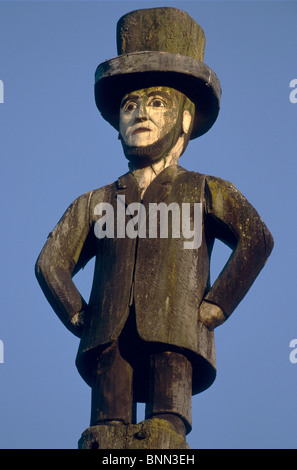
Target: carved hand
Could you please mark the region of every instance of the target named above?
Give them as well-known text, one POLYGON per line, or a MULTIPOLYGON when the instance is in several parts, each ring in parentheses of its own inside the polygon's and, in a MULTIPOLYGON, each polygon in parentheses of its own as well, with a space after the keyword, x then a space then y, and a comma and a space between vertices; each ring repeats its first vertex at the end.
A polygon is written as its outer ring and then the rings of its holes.
POLYGON ((214 304, 207 302, 203 301, 200 306, 199 313, 200 319, 205 326, 210 330, 213 330, 218 326, 222 324, 226 321, 226 317, 221 309, 221 308, 214 304))
POLYGON ((82 329, 84 324, 85 315, 85 311, 83 310, 81 311, 76 313, 72 316, 70 320, 72 325, 79 331, 81 332, 82 329))

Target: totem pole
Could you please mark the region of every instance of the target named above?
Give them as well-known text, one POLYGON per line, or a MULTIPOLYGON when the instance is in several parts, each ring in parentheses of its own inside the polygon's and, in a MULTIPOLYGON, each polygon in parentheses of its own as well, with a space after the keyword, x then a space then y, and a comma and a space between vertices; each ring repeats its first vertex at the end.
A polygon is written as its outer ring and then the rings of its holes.
POLYGON ((131 449, 142 448, 168 449, 187 448, 186 436, 191 430, 191 396, 209 388, 216 376, 214 329, 226 321, 246 294, 265 263, 273 247, 273 239, 257 212, 234 185, 220 178, 185 170, 178 162, 189 142, 209 131, 218 116, 221 90, 219 81, 214 72, 203 62, 205 41, 203 30, 186 12, 173 8, 153 8, 130 12, 122 17, 117 24, 118 56, 99 65, 95 74, 95 100, 100 113, 117 130, 130 171, 107 186, 92 190, 79 197, 72 203, 50 235, 36 263, 36 276, 50 304, 65 326, 80 339, 76 362, 79 373, 92 389, 91 422, 79 441, 79 448, 131 449), (232 253, 223 270, 211 286, 209 273, 211 253, 216 237, 232 248, 232 253), (72 278, 92 257, 96 258, 93 283, 89 301, 83 299, 72 278), (145 420, 137 424, 136 407, 137 402, 146 403, 145 420))

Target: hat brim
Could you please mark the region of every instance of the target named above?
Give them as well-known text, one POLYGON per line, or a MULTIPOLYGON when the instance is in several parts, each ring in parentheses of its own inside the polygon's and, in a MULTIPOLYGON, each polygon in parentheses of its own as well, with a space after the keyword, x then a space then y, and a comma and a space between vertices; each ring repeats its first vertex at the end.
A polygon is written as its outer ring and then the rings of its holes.
POLYGON ((119 56, 104 62, 97 67, 95 74, 95 99, 97 107, 104 118, 119 131, 119 116, 120 104, 124 95, 130 91, 153 86, 167 86, 178 90, 185 94, 195 105, 195 117, 191 140, 206 133, 212 126, 217 118, 219 112, 221 91, 220 83, 214 72, 204 63, 190 57, 174 53, 144 51, 119 56))

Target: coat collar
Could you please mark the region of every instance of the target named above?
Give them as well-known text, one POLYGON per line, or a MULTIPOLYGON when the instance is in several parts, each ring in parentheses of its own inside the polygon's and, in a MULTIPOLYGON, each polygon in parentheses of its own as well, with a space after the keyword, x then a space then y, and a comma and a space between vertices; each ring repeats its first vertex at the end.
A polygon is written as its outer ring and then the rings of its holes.
MULTIPOLYGON (((179 173, 188 171, 182 167, 174 164, 169 166, 159 173, 156 177, 148 187, 145 193, 145 195, 149 188, 160 185, 164 185, 168 184, 173 183, 175 179, 179 173)), ((127 173, 119 177, 117 181, 117 188, 125 190, 126 189, 131 189, 131 186, 138 186, 136 180, 131 172, 127 172, 127 173)))
POLYGON ((117 188, 120 189, 125 189, 129 188, 130 185, 134 185, 136 182, 131 172, 127 172, 127 173, 121 176, 117 179, 117 188))
POLYGON ((125 204, 127 208, 132 203, 142 203, 145 207, 149 207, 150 203, 156 203, 165 202, 172 189, 177 176, 188 171, 178 165, 171 165, 160 172, 147 188, 142 199, 140 189, 136 180, 132 173, 128 172, 117 179, 117 190, 115 194, 115 198, 119 195, 125 196, 125 204))

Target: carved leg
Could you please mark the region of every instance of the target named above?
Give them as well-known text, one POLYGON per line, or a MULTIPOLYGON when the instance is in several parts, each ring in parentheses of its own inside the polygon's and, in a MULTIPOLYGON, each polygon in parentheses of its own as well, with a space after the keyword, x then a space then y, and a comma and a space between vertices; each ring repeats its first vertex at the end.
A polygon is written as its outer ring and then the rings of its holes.
POLYGON ((150 378, 149 401, 146 407, 146 419, 155 418, 164 419, 170 422, 178 433, 184 436, 191 431, 191 408, 192 386, 192 366, 189 360, 182 354, 170 351, 161 352, 151 355, 150 360, 150 378))
POLYGON ((136 411, 136 405, 133 401, 133 370, 131 365, 121 356, 117 342, 104 351, 99 359, 97 370, 94 376, 92 391, 91 420, 91 426, 102 424, 128 424, 135 423, 136 411))
MULTIPOLYGON (((189 449, 185 439, 185 434, 191 430, 191 391, 192 368, 190 363, 183 355, 170 352, 152 354, 150 358, 152 383, 149 388, 150 398, 146 408, 146 418, 152 418, 135 425, 134 405, 132 395, 133 370, 130 364, 121 355, 117 344, 106 350, 100 358, 92 389, 92 401, 91 426, 85 430, 80 439, 77 446, 81 449, 189 449)), ((141 374, 139 378, 143 379, 145 375, 141 374)))

